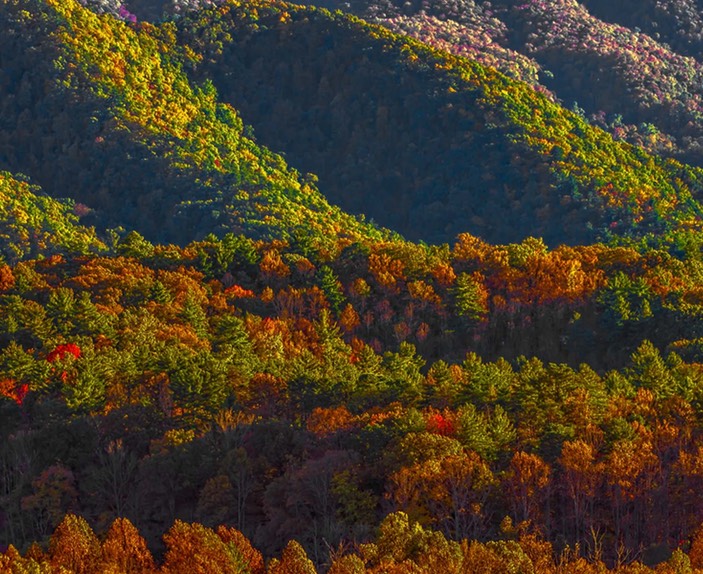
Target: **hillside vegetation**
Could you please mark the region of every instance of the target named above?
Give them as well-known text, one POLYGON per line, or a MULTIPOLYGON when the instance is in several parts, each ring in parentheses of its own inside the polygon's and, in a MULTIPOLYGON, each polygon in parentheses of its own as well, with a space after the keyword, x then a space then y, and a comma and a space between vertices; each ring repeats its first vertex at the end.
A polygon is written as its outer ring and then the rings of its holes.
POLYGON ((441 52, 339 13, 279 3, 229 3, 218 9, 202 11, 179 21, 180 35, 197 56, 194 73, 199 81, 211 80, 221 94, 256 127, 257 136, 273 149, 284 149, 291 162, 317 174, 328 198, 349 211, 362 213, 410 238, 436 242, 451 241, 459 232, 468 231, 494 242, 516 241, 530 235, 544 237, 549 244, 584 242, 614 234, 633 236, 698 225, 698 203, 690 200, 699 193, 701 172, 617 141, 525 84, 517 82, 477 63, 441 52))
POLYGON ((79 214, 85 214, 88 210, 87 206, 78 205, 66 200, 60 201, 47 196, 36 186, 29 185, 25 180, 6 172, 0 172, 0 263, 13 264, 24 259, 40 256, 48 252, 55 253, 96 253, 106 250, 106 246, 98 239, 94 230, 79 225, 79 214))
POLYGON ((628 16, 600 2, 353 2, 347 7, 372 19, 284 2, 183 0, 0 0, 0 573, 452 574, 521 572, 535 574, 688 574, 703 571, 703 300, 702 169, 667 156, 691 157, 698 126, 695 33, 681 22, 692 1, 645 2, 628 16), (598 69, 611 64, 610 84, 587 101, 580 95, 601 81, 598 69), (613 100, 626 110, 618 121, 594 109, 613 100), (560 105, 571 89, 581 104, 560 105), (660 7, 677 7, 667 21, 660 7))
POLYGON ((587 116, 592 123, 605 129, 617 139, 630 142, 656 153, 701 165, 700 103, 701 99, 701 4, 691 0, 623 2, 561 0, 554 2, 531 1, 519 3, 503 1, 448 0, 403 2, 396 0, 354 0, 350 2, 320 0, 319 5, 351 11, 364 18, 437 47, 497 68, 510 76, 527 82, 587 116))
MULTIPOLYGON (((617 247, 547 248, 537 240, 497 248, 463 235, 451 251, 380 243, 367 252, 355 245, 327 263, 323 252, 306 257, 292 247, 229 235, 179 248, 152 245, 133 233, 104 255, 52 255, 0 267, 0 399, 2 486, 2 540, 26 549, 32 540, 46 541, 67 512, 80 513, 104 537, 114 519, 127 516, 157 553, 164 549, 159 538, 177 520, 238 529, 268 556, 278 555, 296 539, 319 566, 332 559, 326 547, 372 541, 380 524, 378 555, 363 545, 356 560, 375 573, 390 560, 428 562, 440 548, 450 548, 454 562, 472 564, 466 540, 478 540, 495 550, 511 540, 543 540, 540 553, 519 554, 519 561, 544 560, 539 572, 547 572, 560 541, 587 546, 594 530, 603 532, 601 553, 589 557, 616 565, 621 549, 649 548, 640 558, 651 563, 668 558, 677 541, 692 538, 701 522, 699 461, 703 410, 701 259, 617 247), (398 547, 387 557, 383 539, 425 532, 435 542, 404 555, 398 547), (519 352, 550 357, 549 361, 515 356, 519 352)), ((189 545, 192 553, 208 552, 213 539, 197 537, 189 545)), ((168 555, 174 541, 165 537, 166 565, 187 564, 186 558, 168 555)), ((514 559, 496 550, 495 573, 514 559)), ((22 562, 10 552, 4 563, 22 562)), ((29 560, 46 560, 34 549, 29 560)))
POLYGON ((243 135, 243 122, 232 107, 216 101, 216 91, 209 87, 190 84, 182 71, 172 27, 156 28, 148 24, 135 28, 108 16, 99 16, 70 0, 66 2, 5 2, 0 6, 1 46, 2 100, 0 142, 0 158, 7 169, 27 173, 52 196, 73 198, 96 211, 88 222, 135 229, 154 240, 184 242, 211 232, 248 231, 254 235, 285 237, 298 234, 313 240, 346 233, 352 237, 379 234, 329 205, 311 182, 289 168, 281 157, 261 147, 243 135))

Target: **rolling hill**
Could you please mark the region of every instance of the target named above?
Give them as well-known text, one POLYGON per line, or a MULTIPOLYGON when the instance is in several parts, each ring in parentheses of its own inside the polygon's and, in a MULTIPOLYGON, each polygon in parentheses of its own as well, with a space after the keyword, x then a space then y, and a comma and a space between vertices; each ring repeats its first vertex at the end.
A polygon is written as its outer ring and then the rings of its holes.
POLYGON ((168 28, 131 29, 126 23, 108 16, 98 16, 75 2, 39 3, 29 13, 14 3, 3 3, 0 24, 7 32, 2 39, 2 130, 0 134, 1 163, 10 171, 26 173, 53 197, 70 197, 96 211, 86 222, 136 230, 153 240, 182 243, 208 234, 247 230, 255 235, 286 237, 294 234, 319 237, 382 235, 329 205, 311 182, 287 166, 281 157, 260 147, 243 134, 243 122, 232 107, 216 101, 216 93, 207 86, 192 86, 183 73, 168 28))
POLYGON ((224 99, 236 107, 255 127, 257 136, 271 148, 286 150, 286 158, 305 170, 315 172, 328 199, 349 211, 364 214, 412 239, 437 243, 449 241, 464 230, 494 242, 518 241, 530 235, 544 237, 549 244, 576 243, 606 238, 611 233, 635 237, 696 224, 701 171, 650 154, 614 139, 527 85, 511 79, 476 62, 449 55, 339 13, 284 4, 229 3, 220 9, 206 10, 178 21, 182 39, 199 58, 192 73, 198 81, 211 80, 224 99), (495 224, 510 220, 509 226, 495 224))

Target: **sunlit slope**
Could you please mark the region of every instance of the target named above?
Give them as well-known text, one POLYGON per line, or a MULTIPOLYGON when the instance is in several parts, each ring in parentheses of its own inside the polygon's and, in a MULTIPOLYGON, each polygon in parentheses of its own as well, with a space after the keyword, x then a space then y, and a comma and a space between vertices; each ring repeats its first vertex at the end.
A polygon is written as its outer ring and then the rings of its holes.
POLYGON ((77 214, 84 212, 86 206, 77 206, 68 201, 60 201, 46 196, 38 188, 7 172, 0 172, 0 265, 4 263, 14 263, 24 258, 45 256, 50 254, 67 253, 97 253, 106 249, 102 242, 97 239, 94 230, 81 226, 77 214))
POLYGON ((623 0, 616 3, 605 0, 584 0, 583 3, 592 14, 609 22, 613 22, 631 28, 638 28, 657 39, 667 43, 677 52, 699 58, 703 47, 703 5, 700 0, 623 0))
POLYGON ((243 135, 243 122, 233 107, 218 102, 212 85, 196 86, 183 74, 172 25, 127 24, 108 15, 98 16, 72 0, 0 2, 0 167, 27 174, 53 196, 70 197, 95 209, 95 219, 102 226, 119 225, 138 230, 152 240, 185 242, 212 232, 246 232, 255 237, 278 237, 301 236, 313 241, 346 236, 357 238, 378 233, 326 203, 309 178, 303 178, 282 159, 243 135))
POLYGON ((531 88, 480 64, 448 54, 341 13, 283 3, 228 3, 215 10, 204 10, 179 21, 179 38, 196 53, 192 74, 199 79, 211 79, 223 98, 240 110, 246 122, 253 124, 260 140, 273 149, 285 150, 289 162, 320 175, 320 186, 329 200, 352 212, 363 213, 415 240, 446 241, 467 230, 493 242, 508 242, 530 235, 543 236, 549 243, 578 243, 615 234, 638 236, 683 227, 700 227, 698 203, 691 199, 701 186, 701 171, 650 155, 613 138, 531 88))
MULTIPOLYGON (((596 2, 579 3, 574 0, 536 1, 517 3, 499 0, 498 5, 505 10, 502 17, 510 30, 512 47, 537 61, 542 68, 550 71, 552 77, 545 77, 545 84, 570 106, 575 101, 589 114, 610 116, 611 131, 621 137, 636 125, 645 142, 649 139, 660 140, 654 148, 665 155, 672 155, 696 165, 703 165, 701 120, 703 116, 702 96, 703 66, 699 50, 677 51, 666 42, 672 36, 671 27, 677 25, 661 19, 662 34, 658 34, 659 25, 644 26, 651 34, 644 33, 635 24, 630 28, 598 18, 615 12, 621 15, 629 11, 629 2, 617 4, 617 10, 599 10, 596 2), (588 11, 592 5, 594 13, 588 11)), ((649 8, 643 3, 645 12, 655 18, 660 19, 660 11, 649 8)), ((631 10, 633 16, 640 10, 631 10)), ((684 3, 668 2, 672 5, 684 3)))
POLYGON ((626 141, 654 153, 699 166, 703 165, 701 120, 702 50, 701 0, 630 0, 619 2, 604 0, 567 0, 514 2, 501 0, 485 3, 478 0, 354 0, 315 0, 313 4, 351 12, 365 19, 432 45, 496 68, 514 78, 523 80, 550 94, 570 108, 582 110, 592 123, 611 133, 615 139, 626 141))

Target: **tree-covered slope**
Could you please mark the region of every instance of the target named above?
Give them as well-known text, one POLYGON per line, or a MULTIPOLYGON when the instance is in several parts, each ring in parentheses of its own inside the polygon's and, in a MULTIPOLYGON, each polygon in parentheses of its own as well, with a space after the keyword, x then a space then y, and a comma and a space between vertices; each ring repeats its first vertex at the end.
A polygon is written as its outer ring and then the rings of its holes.
POLYGON ((320 0, 309 3, 332 10, 337 9, 355 14, 370 22, 381 24, 392 31, 410 36, 430 45, 475 60, 484 65, 493 67, 511 77, 537 85, 541 66, 537 62, 509 47, 509 29, 489 4, 484 6, 482 2, 473 0, 447 0, 443 1, 425 0, 410 2, 395 0, 353 0, 347 3, 336 0, 320 0))
POLYGON ((615 138, 629 141, 656 153, 701 165, 700 101, 701 97, 701 4, 692 0, 678 0, 631 2, 586 1, 528 2, 453 0, 403 2, 399 0, 321 0, 315 4, 348 11, 400 33, 407 34, 429 44, 495 67, 513 77, 525 80, 540 90, 547 90, 567 106, 584 110, 592 122, 608 130, 615 138))
MULTIPOLYGON (((692 574, 703 569, 703 223, 700 203, 703 171, 623 143, 557 103, 561 92, 601 65, 603 45, 618 65, 611 78, 629 78, 623 105, 642 105, 640 85, 670 85, 669 110, 696 99, 694 82, 681 80, 683 59, 645 35, 609 24, 599 2, 533 2, 349 3, 436 46, 429 46, 348 15, 276 1, 146 0, 0 0, 0 268, 0 572, 102 573, 398 574, 479 572, 692 574), (412 243, 342 211, 358 211, 409 236, 439 243, 412 243), (649 78, 635 56, 661 47, 649 78), (550 92, 543 87, 548 57, 558 62, 550 92), (532 45, 526 36, 531 28, 546 32, 532 45), (580 58, 580 70, 563 61, 565 53, 580 58)), ((694 6, 686 0, 663 0, 640 11, 663 23, 652 6, 694 6)), ((617 138, 629 127, 603 119, 617 138)), ((652 131, 651 148, 665 141, 652 131)))
MULTIPOLYGON (((114 519, 128 517, 162 557, 160 536, 177 520, 241 529, 267 556, 277 555, 294 538, 321 565, 339 557, 329 549, 372 542, 389 513, 402 512, 456 542, 505 540, 514 525, 556 544, 586 544, 595 529, 604 532, 601 559, 613 564, 621 552, 659 546, 664 557, 679 540, 691 538, 702 520, 700 459, 703 442, 702 262, 699 245, 687 256, 601 245, 549 249, 537 240, 496 247, 465 234, 450 248, 384 242, 350 246, 332 261, 324 251, 304 256, 296 246, 229 235, 180 247, 152 245, 132 234, 107 253, 33 258, 0 267, 0 545, 13 544, 26 551, 32 541, 46 542, 68 512, 80 513, 104 539, 114 519), (454 485, 474 504, 467 505, 449 496, 454 485), (588 479, 588 491, 573 491, 575 482, 588 479)), ((420 549, 416 558, 428 558, 430 549, 420 549)))
POLYGON ((389 27, 460 54, 466 53, 480 60, 489 58, 491 53, 510 53, 510 58, 497 58, 494 67, 535 82, 538 73, 540 83, 549 86, 569 107, 574 100, 591 112, 621 113, 634 122, 651 121, 676 135, 688 120, 694 119, 700 87, 700 51, 695 48, 700 35, 700 3, 690 0, 623 2, 561 0, 554 2, 476 2, 472 0, 445 0, 437 2, 401 2, 390 0, 357 0, 348 5, 354 12, 389 27), (678 106, 678 119, 671 106, 678 106))
POLYGON ((65 200, 57 200, 43 194, 40 189, 24 180, 6 172, 0 172, 0 262, 15 263, 22 259, 61 253, 97 253, 107 248, 97 237, 94 230, 79 225, 79 216, 87 214, 88 207, 65 200))
POLYGON ((627 0, 615 3, 604 0, 583 0, 583 4, 594 15, 603 20, 619 24, 632 29, 639 28, 647 34, 665 43, 678 52, 699 59, 703 48, 703 4, 698 0, 627 0))
POLYGON ((172 26, 131 25, 107 15, 99 16, 75 2, 31 1, 0 3, 0 91, 0 166, 27 174, 53 196, 73 198, 95 210, 88 222, 136 229, 152 239, 182 243, 210 232, 246 231, 254 235, 275 237, 304 236, 312 241, 339 236, 359 237, 378 233, 329 205, 310 181, 287 166, 282 158, 261 147, 243 134, 243 122, 232 107, 218 102, 212 87, 192 85, 182 72, 172 26))
POLYGON ((197 54, 192 74, 201 81, 211 79, 224 99, 239 109, 264 143, 275 149, 282 149, 293 163, 320 176, 320 187, 331 201, 349 211, 363 213, 409 237, 434 242, 448 241, 466 229, 490 241, 506 242, 530 235, 542 236, 550 243, 589 241, 613 233, 635 236, 689 226, 698 227, 698 204, 691 199, 700 190, 700 171, 650 155, 614 139, 528 86, 477 63, 439 51, 340 13, 282 3, 228 3, 217 9, 204 10, 179 21, 179 38, 197 54))
POLYGON ((123 20, 97 14, 74 3, 3 3, 3 97, 0 160, 6 168, 28 174, 52 196, 71 197, 95 210, 85 221, 135 229, 152 239, 183 242, 209 233, 249 232, 262 236, 319 238, 375 236, 378 232, 329 204, 372 218, 410 238, 436 242, 449 241, 466 229, 491 241, 516 241, 530 235, 544 237, 551 245, 698 227, 700 172, 670 161, 661 160, 611 138, 534 90, 477 63, 443 53, 343 15, 285 4, 225 4, 180 18, 177 35, 172 24, 135 23, 131 13, 122 11, 123 20), (327 201, 316 191, 314 178, 301 177, 278 156, 255 143, 234 105, 268 147, 284 151, 297 168, 318 174, 327 201), (192 73, 189 80, 182 71, 184 62, 192 73))
POLYGON ((683 157, 700 165, 702 161, 700 151, 701 121, 703 117, 702 96, 703 63, 693 57, 677 53, 669 46, 640 31, 602 21, 591 14, 583 4, 573 0, 542 2, 536 0, 523 3, 499 2, 505 9, 505 20, 512 32, 512 42, 516 49, 532 57, 554 76, 544 82, 566 102, 576 101, 589 113, 621 114, 627 124, 647 123, 673 138, 683 157))

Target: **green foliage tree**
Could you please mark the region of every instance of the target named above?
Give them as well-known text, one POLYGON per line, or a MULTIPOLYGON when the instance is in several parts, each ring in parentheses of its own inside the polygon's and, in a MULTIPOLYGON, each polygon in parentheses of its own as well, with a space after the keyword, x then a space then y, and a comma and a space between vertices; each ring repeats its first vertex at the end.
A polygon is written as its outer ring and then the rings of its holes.
POLYGON ((460 273, 457 278, 454 288, 454 292, 456 311, 459 316, 471 321, 477 321, 483 319, 488 311, 487 304, 487 298, 485 288, 472 276, 466 273, 460 273))
POLYGON ((397 353, 390 352, 384 353, 383 365, 387 375, 387 388, 391 397, 409 405, 418 404, 423 394, 423 384, 424 378, 420 370, 426 362, 416 354, 416 349, 411 343, 401 342, 397 353))
POLYGON ((346 302, 346 298, 343 293, 342 286, 334 272, 328 265, 322 265, 317 272, 319 285, 327 298, 331 307, 338 316, 343 306, 346 302))

